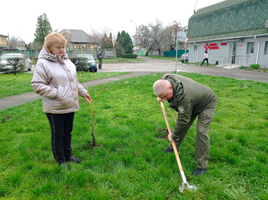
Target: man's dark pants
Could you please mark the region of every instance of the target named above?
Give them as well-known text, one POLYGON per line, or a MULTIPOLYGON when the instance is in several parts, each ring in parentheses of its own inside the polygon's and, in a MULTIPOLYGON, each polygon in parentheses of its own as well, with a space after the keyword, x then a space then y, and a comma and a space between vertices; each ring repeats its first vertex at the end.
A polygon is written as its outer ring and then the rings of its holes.
POLYGON ((60 164, 64 163, 66 160, 70 158, 72 154, 71 139, 72 135, 71 134, 73 128, 74 112, 70 113, 62 114, 56 114, 46 113, 48 119, 50 124, 51 130, 51 144, 54 157, 57 163, 60 164))
POLYGON ((102 59, 99 59, 98 68, 101 69, 102 67, 102 59))
MULTIPOLYGON (((206 169, 208 165, 208 161, 210 157, 210 139, 208 134, 209 130, 210 123, 211 123, 215 114, 215 111, 217 103, 217 98, 215 97, 205 109, 199 113, 193 114, 192 115, 187 127, 185 128, 183 132, 182 132, 177 135, 172 134, 172 138, 175 142, 178 150, 180 146, 180 145, 187 133, 192 124, 195 120, 198 115, 198 119, 196 127, 196 131, 197 133, 196 138, 195 155, 197 167, 201 169, 206 169)), ((170 143, 170 147, 172 148, 172 146, 170 143)))

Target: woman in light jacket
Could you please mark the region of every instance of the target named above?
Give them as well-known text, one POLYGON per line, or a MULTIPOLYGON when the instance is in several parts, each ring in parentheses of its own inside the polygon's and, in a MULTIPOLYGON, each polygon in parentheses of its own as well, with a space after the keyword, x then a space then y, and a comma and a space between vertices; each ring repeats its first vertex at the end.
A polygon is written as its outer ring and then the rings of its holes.
POLYGON ((51 130, 51 144, 54 157, 58 165, 60 165, 70 170, 70 168, 65 162, 71 162, 80 163, 81 159, 75 158, 72 154, 71 139, 72 135, 71 134, 73 127, 74 114, 79 108, 79 102, 78 95, 82 96, 90 104, 92 100, 86 89, 81 85, 79 83, 77 79, 76 67, 68 58, 65 49, 67 42, 63 35, 59 33, 49 33, 45 39, 44 46, 40 52, 31 84, 35 92, 43 97, 43 111, 45 112, 50 124, 51 130))

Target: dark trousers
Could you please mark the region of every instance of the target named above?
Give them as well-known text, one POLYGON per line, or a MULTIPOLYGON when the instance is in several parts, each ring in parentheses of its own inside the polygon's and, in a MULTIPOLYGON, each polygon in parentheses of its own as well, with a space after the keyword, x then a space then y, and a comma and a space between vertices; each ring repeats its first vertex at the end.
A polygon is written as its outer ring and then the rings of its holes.
POLYGON ((98 68, 101 69, 102 67, 102 59, 99 59, 98 68))
POLYGON ((208 60, 208 58, 205 58, 202 63, 201 66, 203 65, 204 61, 208 62, 207 63, 207 67, 209 65, 208 60))
MULTIPOLYGON (((197 131, 196 138, 195 153, 196 163, 197 167, 201 169, 205 169, 208 167, 208 163, 210 156, 210 139, 208 134, 209 130, 210 123, 211 123, 215 114, 215 111, 217 103, 217 97, 215 97, 205 109, 199 113, 193 114, 192 115, 187 127, 180 133, 178 135, 172 134, 172 138, 175 142, 178 150, 183 140, 195 119, 198 117, 198 120, 196 126, 196 133, 197 131)), ((172 144, 170 142, 170 148, 172 148, 172 144)))
POLYGON ((62 114, 56 114, 46 113, 46 115, 49 121, 51 129, 51 143, 53 154, 55 159, 58 164, 61 164, 65 162, 70 158, 72 154, 71 139, 72 135, 71 134, 73 128, 74 112, 70 113, 62 114))

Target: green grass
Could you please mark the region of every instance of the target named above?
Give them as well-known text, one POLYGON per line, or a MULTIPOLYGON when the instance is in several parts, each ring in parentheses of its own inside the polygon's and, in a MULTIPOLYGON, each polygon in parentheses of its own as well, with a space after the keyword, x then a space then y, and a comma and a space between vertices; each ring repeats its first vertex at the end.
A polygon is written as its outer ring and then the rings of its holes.
MULTIPOLYGON (((103 63, 131 63, 144 62, 143 60, 136 58, 116 58, 112 59, 112 58, 110 59, 103 59, 103 63)), ((98 63, 98 60, 96 60, 96 63, 98 63)))
MULTIPOLYGON (((0 98, 4 98, 4 97, 22 94, 28 92, 33 92, 33 90, 30 84, 33 74, 23 73, 18 73, 17 75, 11 74, 0 74, 0 89, 1 93, 0 94, 0 98)), ((97 73, 81 72, 77 72, 77 75, 79 82, 91 81, 92 80, 97 79, 111 76, 116 76, 126 74, 128 73, 122 72, 101 73, 97 73)))
MULTIPOLYGON (((80 97, 80 110, 76 112, 72 140, 73 154, 83 160, 81 164, 70 164, 72 171, 66 171, 56 165, 52 153, 50 142, 50 127, 45 115, 42 111, 42 104, 40 100, 0 111, 0 199, 117 199, 182 199, 187 200, 220 199, 267 199, 268 149, 268 84, 264 83, 188 73, 182 74, 212 88, 218 96, 218 104, 214 119, 210 126, 211 154, 209 169, 204 176, 195 177, 190 174, 195 168, 194 150, 195 142, 195 122, 189 131, 182 144, 179 152, 183 168, 188 181, 192 185, 196 185, 198 189, 195 193, 186 191, 182 194, 178 191, 182 181, 174 154, 159 151, 168 146, 168 140, 156 137, 166 134, 159 129, 166 129, 165 121, 161 109, 152 90, 153 83, 160 78, 162 74, 148 75, 110 83, 98 97, 95 125, 95 136, 99 147, 89 148, 85 145, 87 140, 91 140, 90 129, 91 124, 90 115, 90 106, 80 97)), ((171 118, 172 111, 167 109, 171 129, 175 123, 171 118)), ((94 97, 94 87, 90 87, 88 92, 94 97)), ((169 103, 165 102, 166 109, 169 103)), ((99 91, 101 85, 96 87, 99 91)))
POLYGON ((264 72, 268 72, 268 68, 267 67, 255 69, 250 66, 251 67, 240 66, 239 68, 240 70, 251 71, 264 72))
MULTIPOLYGON (((168 57, 160 56, 162 57, 156 56, 148 56, 148 57, 157 59, 166 60, 176 61, 176 58, 172 57, 168 57)), ((180 60, 179 56, 177 59, 178 63, 180 60)))

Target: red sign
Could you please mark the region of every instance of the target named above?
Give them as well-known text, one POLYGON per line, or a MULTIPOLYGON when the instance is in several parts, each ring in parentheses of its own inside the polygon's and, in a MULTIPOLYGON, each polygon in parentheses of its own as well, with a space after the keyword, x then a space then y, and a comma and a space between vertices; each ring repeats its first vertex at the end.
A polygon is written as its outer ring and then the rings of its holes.
POLYGON ((210 44, 208 45, 210 46, 217 46, 217 43, 212 43, 210 44))
POLYGON ((221 46, 226 46, 228 44, 226 43, 221 43, 221 46))
POLYGON ((187 37, 184 42, 185 42, 185 44, 188 42, 189 38, 190 37, 187 37))
POLYGON ((204 45, 205 50, 211 49, 209 50, 219 49, 219 46, 218 48, 217 43, 212 43, 210 44, 206 43, 205 47, 204 45))

